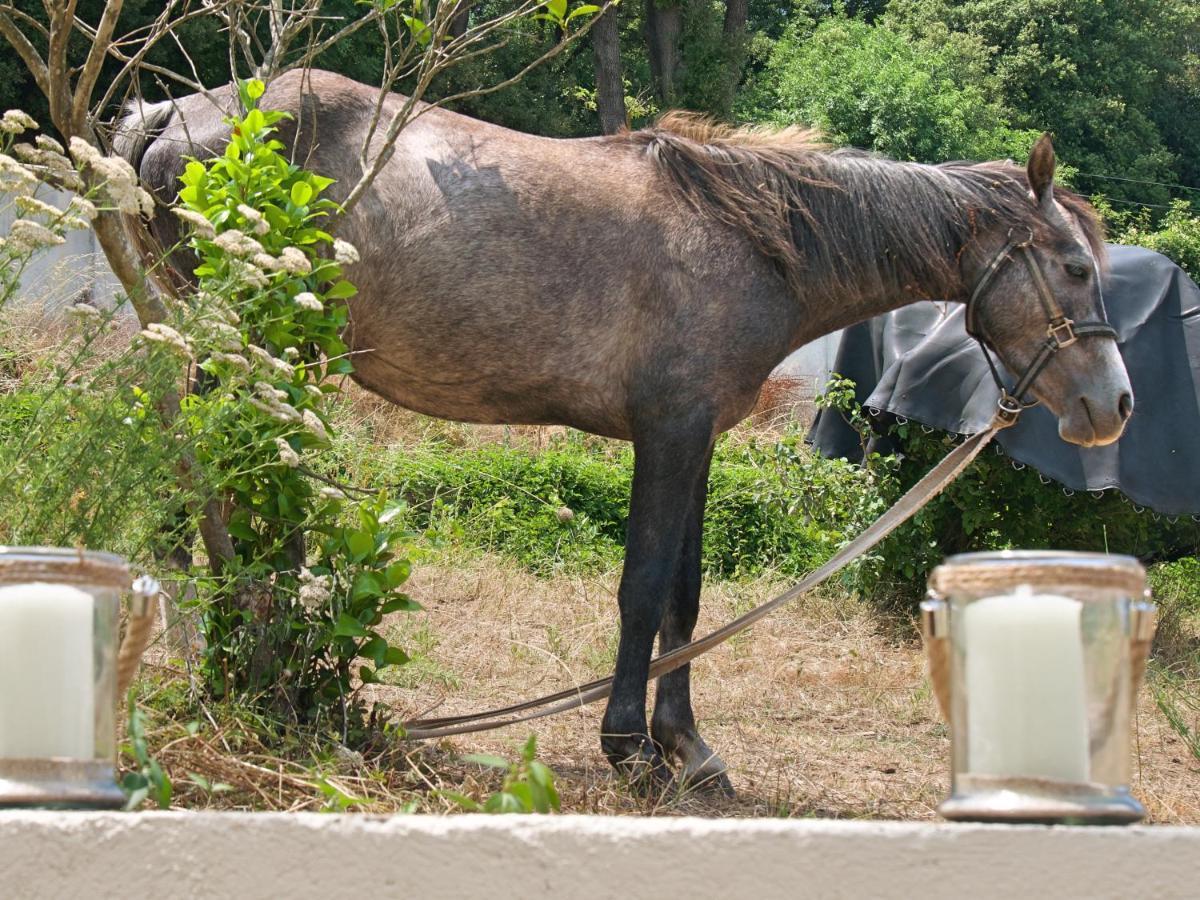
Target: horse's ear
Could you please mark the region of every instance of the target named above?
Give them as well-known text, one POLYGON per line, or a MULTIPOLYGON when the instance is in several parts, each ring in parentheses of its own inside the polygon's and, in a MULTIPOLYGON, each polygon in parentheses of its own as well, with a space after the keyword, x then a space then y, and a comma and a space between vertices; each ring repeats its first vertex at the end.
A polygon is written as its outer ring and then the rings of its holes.
POLYGON ((1034 195, 1040 205, 1046 205, 1052 201, 1054 175, 1056 164, 1055 152, 1049 134, 1043 133, 1033 146, 1027 167, 1027 176, 1034 195))

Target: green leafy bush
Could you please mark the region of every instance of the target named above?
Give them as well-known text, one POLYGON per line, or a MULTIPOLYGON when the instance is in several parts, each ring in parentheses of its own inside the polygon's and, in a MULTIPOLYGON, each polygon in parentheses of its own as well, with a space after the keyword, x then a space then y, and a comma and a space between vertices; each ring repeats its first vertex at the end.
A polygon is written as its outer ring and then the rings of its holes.
POLYGON ((1165 255, 1186 271, 1193 280, 1200 280, 1200 218, 1191 204, 1182 200, 1173 200, 1167 212, 1156 225, 1151 217, 1150 210, 1144 209, 1135 214, 1123 214, 1114 210, 1104 202, 1103 198, 1097 198, 1097 205, 1114 228, 1109 239, 1116 243, 1143 246, 1165 255))
POLYGON ((815 25, 799 19, 773 47, 765 71, 759 78, 757 92, 744 101, 743 116, 782 124, 818 125, 835 142, 878 151, 897 159, 938 162, 950 159, 986 159, 1026 156, 1036 134, 1009 126, 1010 113, 994 99, 994 84, 984 72, 982 61, 969 43, 961 41, 919 41, 882 22, 876 24, 835 14, 815 25))
POLYGON ((356 250, 322 230, 323 220, 338 208, 320 195, 333 182, 288 161, 272 131, 285 114, 256 108, 264 85, 252 80, 240 86, 245 114, 229 120, 233 132, 222 157, 188 163, 182 181, 180 218, 192 226, 190 245, 201 263, 195 269, 198 303, 214 315, 191 333, 207 347, 199 367, 209 376, 203 390, 186 399, 184 416, 195 433, 198 463, 220 476, 215 488, 232 510, 227 522, 235 554, 210 581, 213 599, 204 608, 206 681, 217 696, 264 696, 300 720, 359 718, 354 701, 356 684, 377 681, 379 670, 408 661, 376 628, 386 613, 418 608, 401 590, 411 568, 397 552, 405 535, 396 521, 396 509, 383 494, 354 502, 333 486, 315 488, 302 455, 329 447, 332 425, 324 407, 335 387, 328 379, 352 371, 340 333, 349 318, 345 302, 356 290, 342 275, 342 264, 358 259, 356 250))
MULTIPOLYGON (((1044 482, 1032 467, 1017 466, 997 448, 989 448, 954 482, 912 520, 879 545, 863 564, 848 571, 847 583, 881 603, 914 604, 923 593, 928 572, 946 556, 954 553, 1017 548, 1097 551, 1130 554, 1149 561, 1195 554, 1200 548, 1200 526, 1188 517, 1168 518, 1139 509, 1114 490, 1096 496, 1088 492, 1069 492, 1056 482, 1044 482)), ((893 424, 889 430, 897 448, 896 457, 867 456, 864 467, 877 473, 881 503, 889 506, 950 451, 958 439, 941 431, 927 431, 916 423, 893 424)), ((823 403, 847 411, 861 430, 868 427, 844 378, 835 380, 823 403)))
MULTIPOLYGON (((578 436, 570 436, 539 452, 496 445, 467 450, 425 445, 375 461, 356 476, 374 483, 388 483, 408 505, 403 517, 414 530, 430 530, 464 544, 509 555, 540 575, 565 570, 601 571, 621 565, 633 466, 631 449, 616 450, 578 436)), ((808 451, 798 432, 779 440, 723 441, 718 445, 711 472, 704 541, 704 568, 711 577, 744 577, 774 570, 787 575, 806 572, 833 553, 842 541, 873 519, 880 507, 874 484, 876 475, 838 460, 826 460, 808 451)))

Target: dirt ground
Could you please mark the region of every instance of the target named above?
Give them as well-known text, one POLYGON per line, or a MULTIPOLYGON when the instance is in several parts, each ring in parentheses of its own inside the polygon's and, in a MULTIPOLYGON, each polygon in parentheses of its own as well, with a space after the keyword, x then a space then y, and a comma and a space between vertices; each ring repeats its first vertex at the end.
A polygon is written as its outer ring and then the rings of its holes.
MULTIPOLYGON (((729 766, 738 797, 688 796, 654 804, 635 798, 616 781, 597 746, 602 705, 511 728, 443 740, 425 752, 447 762, 467 753, 495 753, 511 757, 532 731, 538 735, 540 757, 558 773, 565 812, 930 819, 949 788, 949 739, 926 680, 921 645, 909 621, 885 622, 852 600, 811 596, 700 659, 693 667, 693 697, 702 733, 729 766)), ((497 706, 596 678, 610 672, 616 645, 616 577, 537 579, 493 558, 456 559, 453 567, 418 565, 410 590, 426 611, 395 617, 390 636, 416 658, 375 694, 406 715, 446 715, 497 706)), ((1147 807, 1151 822, 1200 823, 1200 768, 1143 688, 1138 709, 1131 790, 1147 807)), ((705 587, 699 632, 708 631, 783 587, 765 580, 747 584, 718 584, 705 587)))

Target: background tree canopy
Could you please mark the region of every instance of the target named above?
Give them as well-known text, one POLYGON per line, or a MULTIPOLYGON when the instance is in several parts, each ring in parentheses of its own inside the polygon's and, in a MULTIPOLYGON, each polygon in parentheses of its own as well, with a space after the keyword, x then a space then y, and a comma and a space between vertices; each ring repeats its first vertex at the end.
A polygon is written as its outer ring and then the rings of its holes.
MULTIPOLYGON (((627 0, 606 14, 587 38, 505 90, 460 103, 460 111, 528 132, 558 136, 579 136, 644 124, 666 108, 683 107, 742 122, 817 125, 835 141, 919 161, 1025 156, 1034 134, 1049 130, 1077 189, 1106 196, 1114 213, 1144 216, 1138 227, 1159 224, 1172 200, 1184 201, 1193 216, 1200 203, 1200 4, 1186 0, 836 0, 627 0)), ((514 27, 501 51, 451 70, 429 93, 434 97, 503 79, 517 72, 559 39, 556 24, 524 21, 514 27)), ((181 47, 165 41, 150 54, 149 62, 185 72, 191 64, 204 83, 220 84, 230 78, 227 40, 212 17, 199 16, 183 26, 181 47)), ((383 53, 376 30, 367 27, 318 57, 317 64, 367 82, 379 79, 383 53)), ((39 116, 40 94, 17 59, 0 57, 0 107, 23 107, 39 116)), ((151 22, 162 6, 152 0, 127 0, 122 15, 123 31, 151 22)), ((332 19, 362 14, 356 0, 327 0, 321 12, 332 19)), ((478 0, 467 13, 469 21, 494 15, 504 0, 478 0)), ((151 72, 142 72, 140 90, 157 99, 169 89, 151 72)), ((103 0, 79 0, 80 18, 95 22, 103 0)), ((34 19, 45 16, 40 0, 19 0, 15 5, 34 19)), ((86 53, 87 41, 77 34, 78 54, 86 53)))

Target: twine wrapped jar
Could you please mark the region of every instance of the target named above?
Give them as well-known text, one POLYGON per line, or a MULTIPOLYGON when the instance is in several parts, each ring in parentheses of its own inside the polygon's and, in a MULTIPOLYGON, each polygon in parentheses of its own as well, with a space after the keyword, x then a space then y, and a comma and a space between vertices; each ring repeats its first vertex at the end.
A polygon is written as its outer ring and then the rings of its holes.
POLYGON ((150 600, 157 592, 157 585, 146 578, 131 588, 129 568, 123 559, 111 554, 63 548, 29 547, 0 547, 0 806, 120 807, 125 799, 115 780, 117 704, 119 687, 123 692, 136 668, 154 620, 150 600), (119 644, 120 597, 132 591, 133 599, 126 643, 119 644))
POLYGON ((928 598, 921 607, 932 685, 952 735, 952 794, 938 809, 946 818, 991 821, 1084 822, 1126 822, 1140 820, 1145 811, 1129 793, 1131 716, 1155 627, 1155 608, 1147 598, 1144 567, 1132 557, 1043 551, 1008 551, 951 556, 930 575, 928 598))

